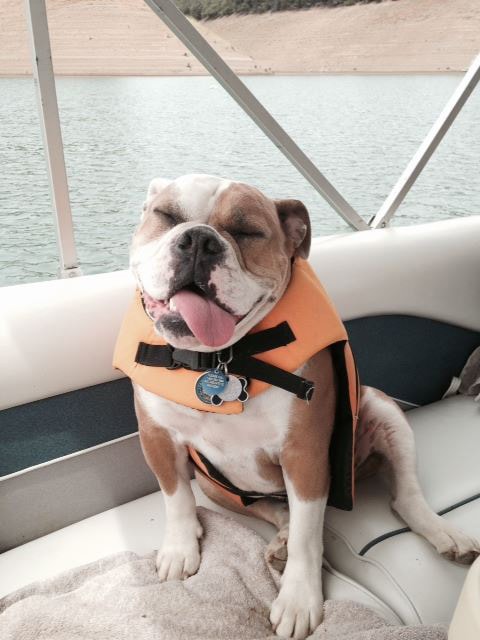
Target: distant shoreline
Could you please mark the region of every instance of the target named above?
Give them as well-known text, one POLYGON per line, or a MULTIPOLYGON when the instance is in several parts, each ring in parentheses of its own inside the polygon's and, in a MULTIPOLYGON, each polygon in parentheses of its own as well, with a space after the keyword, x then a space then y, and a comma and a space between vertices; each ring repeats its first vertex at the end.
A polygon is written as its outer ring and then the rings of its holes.
MULTIPOLYGON (((458 73, 466 70, 480 50, 480 0, 384 0, 379 3, 357 4, 350 6, 324 7, 269 13, 232 15, 208 21, 192 21, 194 25, 234 71, 241 76, 274 75, 373 75, 458 73)), ((201 64, 141 0, 76 0, 48 0, 48 15, 54 68, 58 76, 163 77, 208 75, 201 64)), ((18 0, 0 0, 0 77, 28 77, 31 67, 24 5, 18 0)))
MULTIPOLYGON (((238 77, 294 77, 298 76, 303 77, 351 76, 393 76, 436 75, 463 75, 466 70, 448 70, 444 71, 438 70, 428 70, 410 71, 355 71, 301 72, 281 72, 259 73, 237 73, 238 77)), ((124 74, 82 73, 76 74, 60 73, 62 74, 55 73, 55 77, 60 78, 87 78, 91 77, 100 78, 161 78, 166 77, 170 78, 174 77, 185 78, 213 77, 209 72, 191 74, 180 73, 160 74, 124 74)), ((0 79, 33 79, 33 74, 9 74, 1 73, 0 79)))

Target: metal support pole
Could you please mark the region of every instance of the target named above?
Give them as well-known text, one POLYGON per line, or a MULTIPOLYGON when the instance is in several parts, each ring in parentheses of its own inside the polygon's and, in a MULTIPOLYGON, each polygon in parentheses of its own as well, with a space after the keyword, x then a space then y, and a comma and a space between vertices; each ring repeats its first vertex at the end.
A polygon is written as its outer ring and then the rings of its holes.
POLYGON ((33 72, 36 91, 50 187, 59 253, 61 278, 81 275, 76 252, 66 170, 52 61, 45 0, 25 0, 28 23, 33 72))
POLYGON ((425 166, 447 132, 480 79, 480 55, 478 55, 473 62, 435 123, 393 188, 378 212, 371 221, 371 228, 386 227, 394 214, 403 201, 425 166))
POLYGON ((209 44, 171 0, 145 0, 146 4, 154 11, 230 95, 315 189, 350 226, 357 230, 369 229, 368 224, 343 197, 283 129, 246 86, 209 44))

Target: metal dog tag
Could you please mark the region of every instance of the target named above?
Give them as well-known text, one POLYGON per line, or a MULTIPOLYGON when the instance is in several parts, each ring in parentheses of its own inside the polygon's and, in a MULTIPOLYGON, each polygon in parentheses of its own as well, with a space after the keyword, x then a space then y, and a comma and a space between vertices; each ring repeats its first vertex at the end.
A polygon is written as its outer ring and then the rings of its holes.
POLYGON ((229 375, 225 389, 221 393, 216 394, 224 401, 234 401, 238 400, 244 403, 248 398, 248 394, 246 390, 248 384, 246 378, 229 375))
POLYGON ((210 369, 201 375, 197 382, 199 382, 204 393, 211 396, 222 393, 225 389, 227 385, 227 377, 223 370, 219 368, 210 369))
POLYGON ((203 389, 202 383, 201 380, 202 376, 200 376, 197 380, 195 384, 195 393, 198 399, 205 404, 210 405, 212 404, 212 396, 206 393, 203 389))

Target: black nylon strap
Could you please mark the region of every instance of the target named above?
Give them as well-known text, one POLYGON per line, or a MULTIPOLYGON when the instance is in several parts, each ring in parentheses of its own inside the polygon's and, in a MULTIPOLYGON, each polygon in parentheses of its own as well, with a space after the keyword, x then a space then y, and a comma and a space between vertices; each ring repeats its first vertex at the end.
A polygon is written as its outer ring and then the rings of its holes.
POLYGON ((253 355, 285 346, 296 340, 295 336, 288 323, 285 321, 274 327, 253 334, 249 334, 243 338, 233 346, 232 350, 233 356, 243 357, 253 355))
POLYGON ((287 390, 303 400, 310 400, 314 390, 313 383, 301 377, 250 356, 288 345, 296 339, 288 323, 283 321, 277 326, 246 336, 230 348, 217 352, 206 353, 172 348, 172 345, 152 345, 140 341, 134 361, 145 366, 164 367, 169 369, 184 368, 196 371, 203 371, 218 366, 219 362, 225 362, 232 373, 259 380, 287 390))
POLYGON ((240 497, 245 507, 257 500, 266 497, 284 501, 288 498, 286 492, 271 493, 267 494, 254 491, 246 491, 238 488, 215 467, 213 465, 206 457, 197 450, 196 452, 205 466, 208 472, 208 475, 200 468, 196 465, 194 460, 190 458, 196 469, 206 477, 210 477, 220 484, 231 493, 240 497))
POLYGON ((147 366, 170 368, 173 369, 182 367, 197 371, 202 371, 216 366, 218 362, 216 352, 210 353, 205 353, 186 350, 175 349, 169 345, 152 345, 140 341, 135 358, 135 362, 147 366))
POLYGON ((172 348, 167 345, 163 346, 157 345, 152 345, 142 342, 140 342, 138 346, 135 358, 135 362, 146 366, 163 367, 171 367, 173 363, 172 352, 172 348))
POLYGON ((234 359, 229 365, 229 371, 241 375, 259 380, 273 385, 295 394, 299 398, 305 400, 310 400, 313 394, 314 388, 314 383, 282 369, 254 358, 244 358, 240 359, 234 359))
MULTIPOLYGON (((215 367, 218 363, 216 351, 207 353, 176 349, 169 345, 151 345, 140 341, 134 362, 148 366, 169 367, 173 368, 181 366, 194 370, 200 371, 215 367)), ((295 335, 286 321, 272 328, 248 335, 232 346, 231 353, 229 349, 223 350, 225 354, 221 361, 227 360, 230 355, 243 357, 269 351, 287 345, 295 340, 295 335)))

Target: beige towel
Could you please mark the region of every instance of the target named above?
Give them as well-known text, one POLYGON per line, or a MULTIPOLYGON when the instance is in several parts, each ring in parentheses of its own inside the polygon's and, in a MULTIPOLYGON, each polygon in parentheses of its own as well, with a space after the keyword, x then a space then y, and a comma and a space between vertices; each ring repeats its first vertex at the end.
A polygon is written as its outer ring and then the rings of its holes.
MULTIPOLYGON (((279 576, 263 560, 265 544, 259 535, 232 519, 199 507, 198 513, 205 532, 202 542, 202 561, 198 573, 184 581, 159 583, 155 572, 155 553, 140 557, 131 552, 123 552, 67 572, 45 581, 35 583, 12 594, 0 601, 0 639, 6 640, 236 640, 274 638, 268 618, 270 605, 277 593, 279 576)), ((324 622, 311 637, 326 640, 446 640, 447 636, 444 627, 391 627, 375 613, 362 605, 351 602, 326 601, 324 622)))

